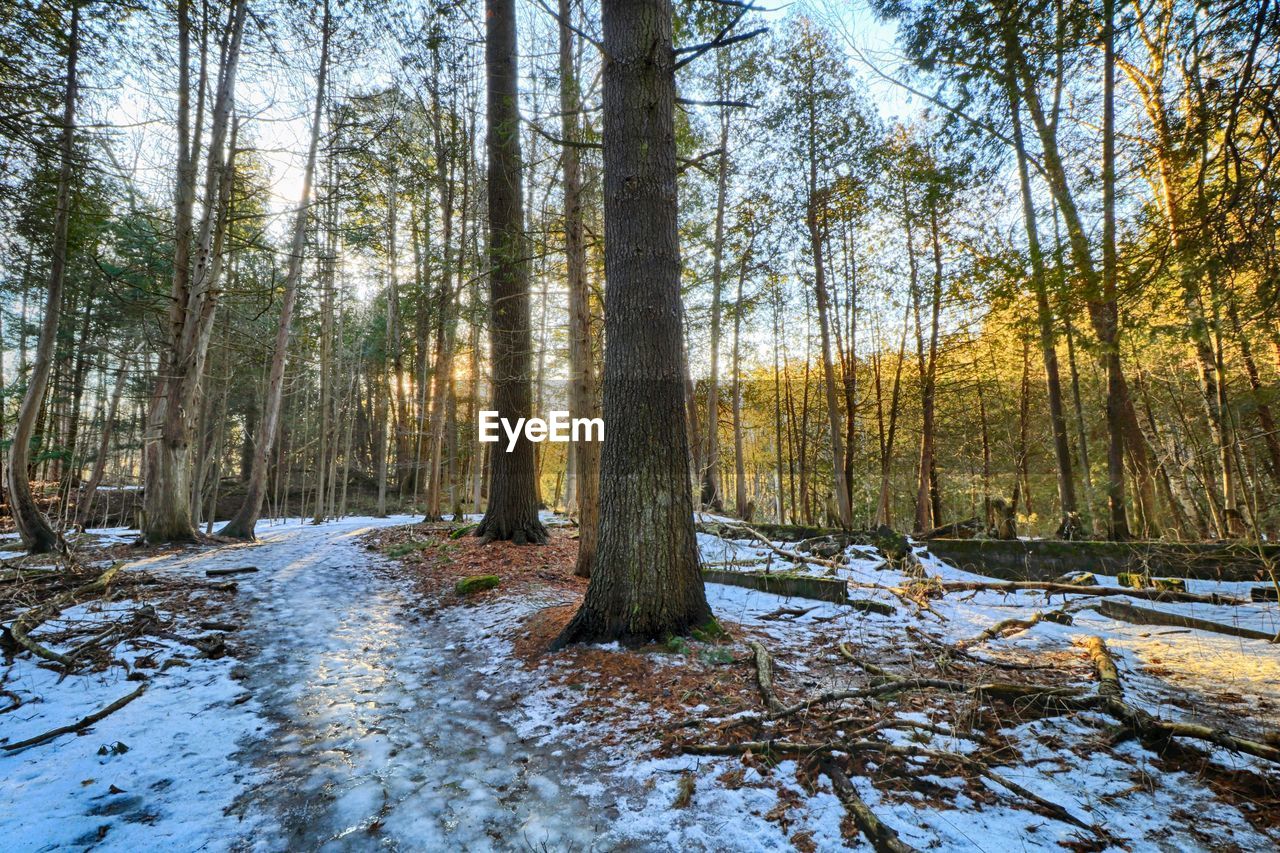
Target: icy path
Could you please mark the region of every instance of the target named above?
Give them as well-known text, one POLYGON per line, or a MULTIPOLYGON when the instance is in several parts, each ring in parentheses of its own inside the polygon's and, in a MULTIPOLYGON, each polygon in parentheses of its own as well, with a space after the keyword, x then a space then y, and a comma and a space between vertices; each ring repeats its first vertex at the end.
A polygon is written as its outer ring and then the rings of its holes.
POLYGON ((373 526, 409 523, 415 519, 400 517, 381 520, 354 519, 317 526, 297 524, 260 528, 260 543, 144 561, 141 566, 154 571, 197 572, 220 566, 258 565, 260 573, 241 576, 237 603, 246 625, 238 637, 258 650, 244 660, 237 674, 267 726, 241 744, 235 759, 256 769, 232 803, 208 847, 250 850, 305 849, 429 849, 588 848, 598 831, 585 803, 554 782, 568 753, 523 744, 505 718, 513 705, 509 697, 491 694, 504 676, 491 664, 494 639, 485 639, 515 615, 509 608, 450 608, 428 616, 401 583, 379 570, 380 558, 359 546, 358 537, 373 526))

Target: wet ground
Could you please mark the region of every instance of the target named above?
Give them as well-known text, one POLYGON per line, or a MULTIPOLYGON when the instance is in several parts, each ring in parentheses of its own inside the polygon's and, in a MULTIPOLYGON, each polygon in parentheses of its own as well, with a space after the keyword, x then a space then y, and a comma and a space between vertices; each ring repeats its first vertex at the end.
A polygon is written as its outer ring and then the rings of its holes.
MULTIPOLYGON (((362 519, 315 526, 294 523, 260 529, 260 543, 146 562, 145 569, 190 573, 216 567, 257 566, 260 572, 241 576, 237 601, 245 627, 238 638, 256 650, 235 671, 269 723, 262 737, 242 744, 236 758, 255 767, 258 781, 237 797, 229 812, 242 820, 223 842, 242 850, 311 849, 588 849, 603 827, 584 801, 559 781, 572 751, 521 740, 510 717, 518 672, 503 673, 492 663, 496 629, 515 615, 510 608, 450 608, 432 614, 357 541, 372 523, 362 519)), ((404 524, 408 518, 373 523, 404 524)))

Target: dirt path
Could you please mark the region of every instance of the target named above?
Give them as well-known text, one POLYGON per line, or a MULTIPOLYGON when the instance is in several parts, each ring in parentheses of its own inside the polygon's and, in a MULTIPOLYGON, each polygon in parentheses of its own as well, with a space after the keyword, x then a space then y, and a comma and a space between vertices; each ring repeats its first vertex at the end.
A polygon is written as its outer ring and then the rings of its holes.
POLYGON ((255 565, 262 571, 241 577, 237 599, 246 626, 239 638, 255 649, 238 672, 267 722, 260 739, 244 744, 236 758, 255 769, 253 785, 237 797, 230 811, 244 820, 223 842, 235 849, 587 849, 601 828, 584 801, 557 782, 564 762, 573 758, 568 750, 539 748, 522 740, 507 717, 517 685, 492 664, 492 635, 516 614, 509 608, 449 608, 430 615, 357 539, 374 525, 406 523, 410 518, 380 520, 358 519, 317 526, 293 524, 262 529, 260 543, 147 561, 147 569, 190 573, 216 567, 255 565))

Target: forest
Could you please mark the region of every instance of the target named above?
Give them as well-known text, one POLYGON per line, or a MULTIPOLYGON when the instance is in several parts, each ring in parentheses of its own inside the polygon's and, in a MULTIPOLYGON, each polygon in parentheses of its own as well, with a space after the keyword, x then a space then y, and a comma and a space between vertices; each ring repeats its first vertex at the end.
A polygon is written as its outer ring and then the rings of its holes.
POLYGON ((1280 8, 1270 0, 11 0, 0 11, 0 824, 18 849, 1054 850, 1274 849, 1280 828, 1280 8))

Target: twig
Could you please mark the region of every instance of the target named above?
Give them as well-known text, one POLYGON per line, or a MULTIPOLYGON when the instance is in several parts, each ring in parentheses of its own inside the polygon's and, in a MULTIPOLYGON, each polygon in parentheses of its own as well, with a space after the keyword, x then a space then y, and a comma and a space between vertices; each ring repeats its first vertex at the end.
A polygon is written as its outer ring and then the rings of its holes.
POLYGON ((148 687, 148 683, 144 682, 134 691, 98 711, 83 718, 76 723, 59 727, 36 736, 13 744, 7 744, 0 746, 4 751, 12 753, 33 746, 40 744, 65 734, 78 732, 85 729, 125 706, 141 695, 148 687))
POLYGON ((11 635, 14 641, 39 657, 59 663, 69 669, 74 665, 73 657, 58 653, 44 647, 30 638, 28 634, 45 622, 55 617, 66 607, 79 602, 81 598, 105 591, 115 576, 124 566, 125 562, 117 562, 105 571, 95 580, 70 591, 62 593, 50 601, 26 611, 15 620, 11 629, 11 635))

